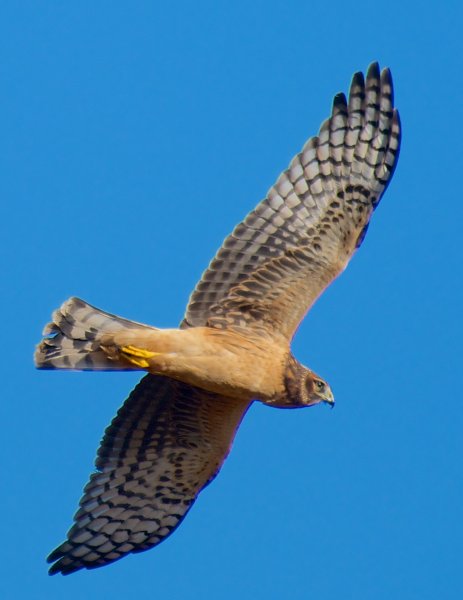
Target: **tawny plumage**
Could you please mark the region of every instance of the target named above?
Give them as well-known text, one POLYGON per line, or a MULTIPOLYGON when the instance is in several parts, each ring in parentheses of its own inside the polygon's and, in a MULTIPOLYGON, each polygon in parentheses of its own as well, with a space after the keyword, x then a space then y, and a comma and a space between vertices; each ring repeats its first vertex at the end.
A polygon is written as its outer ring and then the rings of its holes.
POLYGON ((199 493, 216 475, 229 451, 239 423, 254 399, 274 407, 303 407, 334 400, 329 385, 293 357, 289 348, 292 336, 308 309, 333 279, 339 275, 362 242, 372 214, 393 175, 400 147, 400 120, 393 103, 391 74, 374 63, 368 70, 365 82, 361 72, 353 76, 348 103, 343 93, 335 96, 331 117, 323 123, 318 136, 310 139, 259 205, 228 236, 193 292, 180 328, 162 330, 105 313, 76 298, 69 299, 54 314, 34 355, 38 369, 117 370, 136 369, 148 372, 128 398, 107 430, 97 454, 96 471, 90 478, 66 541, 50 554, 51 572, 68 574, 82 568, 95 568, 158 544, 178 526, 199 493))

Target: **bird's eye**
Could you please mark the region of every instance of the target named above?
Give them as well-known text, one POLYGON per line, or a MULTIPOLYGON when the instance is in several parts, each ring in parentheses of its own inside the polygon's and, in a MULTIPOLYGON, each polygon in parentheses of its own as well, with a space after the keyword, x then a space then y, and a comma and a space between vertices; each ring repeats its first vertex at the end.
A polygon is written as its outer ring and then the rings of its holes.
POLYGON ((325 384, 321 381, 320 380, 316 380, 315 384, 316 384, 317 391, 321 391, 325 388, 325 384))

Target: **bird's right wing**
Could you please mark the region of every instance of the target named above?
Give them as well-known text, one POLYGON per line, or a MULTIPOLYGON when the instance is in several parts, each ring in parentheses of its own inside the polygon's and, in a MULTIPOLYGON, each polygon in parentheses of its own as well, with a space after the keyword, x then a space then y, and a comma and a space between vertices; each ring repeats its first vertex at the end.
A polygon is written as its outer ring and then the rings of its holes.
POLYGON ((192 294, 185 316, 184 325, 251 330, 258 330, 260 336, 290 339, 304 315, 323 290, 341 273, 362 241, 372 214, 392 177, 398 157, 401 131, 398 112, 394 107, 392 80, 389 70, 380 71, 377 63, 372 63, 365 78, 362 73, 354 74, 348 100, 340 93, 334 99, 331 117, 323 123, 317 136, 310 139, 269 191, 267 196, 234 230, 226 239, 192 294))
POLYGON ((50 574, 61 573, 66 575, 83 568, 91 569, 110 563, 129 553, 143 551, 156 545, 173 532, 183 519, 199 493, 216 475, 229 452, 237 429, 250 404, 219 396, 168 378, 149 374, 145 376, 132 392, 106 431, 98 452, 96 463, 97 471, 91 475, 66 540, 50 554, 47 561, 55 563, 50 567, 50 574))

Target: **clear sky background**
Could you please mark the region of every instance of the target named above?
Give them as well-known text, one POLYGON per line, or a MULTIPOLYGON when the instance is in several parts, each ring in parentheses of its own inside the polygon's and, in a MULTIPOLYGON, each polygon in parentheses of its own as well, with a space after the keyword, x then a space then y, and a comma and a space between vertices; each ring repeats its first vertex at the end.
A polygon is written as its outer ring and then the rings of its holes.
POLYGON ((458 599, 462 597, 463 514, 462 415, 463 192, 462 187, 463 8, 461 2, 402 2, 214 1, 186 2, 2 2, 0 9, 1 144, 2 370, 1 598, 63 600, 136 598, 203 599, 458 599), (109 311, 160 326, 175 326, 181 319, 190 291, 226 234, 264 195, 280 172, 329 113, 333 94, 347 90, 353 71, 364 70, 373 59, 392 68, 404 134, 399 165, 362 247, 342 277, 330 287, 302 325, 293 344, 296 356, 330 381, 337 399, 337 407, 284 412, 256 404, 248 413, 221 474, 202 495, 178 531, 158 548, 100 569, 49 578, 44 557, 64 538, 88 476, 102 432, 138 378, 139 374, 35 372, 31 353, 52 310, 73 294, 109 311))

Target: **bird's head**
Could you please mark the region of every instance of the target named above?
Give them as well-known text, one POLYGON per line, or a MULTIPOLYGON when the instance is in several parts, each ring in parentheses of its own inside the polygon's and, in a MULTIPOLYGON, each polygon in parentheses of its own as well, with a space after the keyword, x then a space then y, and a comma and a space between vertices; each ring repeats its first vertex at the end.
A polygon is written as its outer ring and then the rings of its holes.
POLYGON ((330 387, 329 384, 317 375, 308 369, 306 369, 305 375, 301 382, 301 387, 300 394, 304 404, 307 406, 315 405, 321 402, 325 402, 333 408, 335 403, 334 396, 330 387))
POLYGON ((299 408, 316 405, 323 401, 333 407, 335 403, 333 394, 328 383, 309 369, 301 364, 290 355, 286 368, 284 379, 285 392, 264 402, 271 406, 282 408, 299 408))

